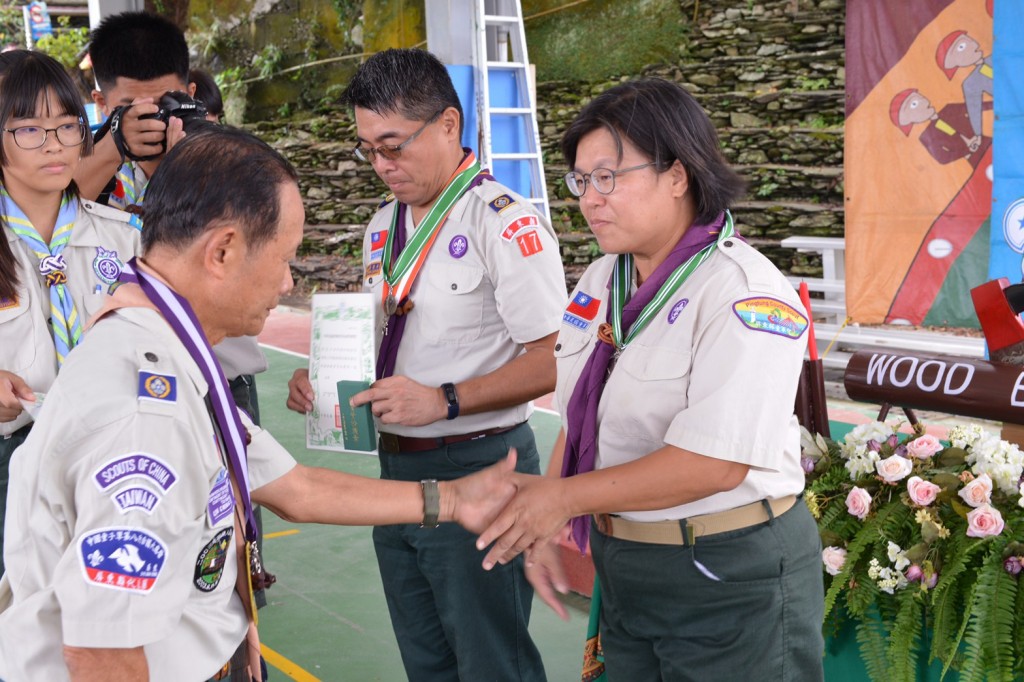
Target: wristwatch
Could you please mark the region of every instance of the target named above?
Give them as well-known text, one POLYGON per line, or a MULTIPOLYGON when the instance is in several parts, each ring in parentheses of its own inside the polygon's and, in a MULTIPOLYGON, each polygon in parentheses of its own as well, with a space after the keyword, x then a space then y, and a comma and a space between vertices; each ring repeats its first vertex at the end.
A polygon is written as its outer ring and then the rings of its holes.
POLYGON ((439 525, 440 504, 438 482, 436 479, 423 479, 421 483, 423 493, 424 505, 424 510, 423 519, 420 528, 435 528, 439 525))
POLYGON ((441 386, 447 405, 448 414, 446 420, 454 420, 459 414, 459 403, 458 398, 454 384, 449 382, 441 385, 441 386))

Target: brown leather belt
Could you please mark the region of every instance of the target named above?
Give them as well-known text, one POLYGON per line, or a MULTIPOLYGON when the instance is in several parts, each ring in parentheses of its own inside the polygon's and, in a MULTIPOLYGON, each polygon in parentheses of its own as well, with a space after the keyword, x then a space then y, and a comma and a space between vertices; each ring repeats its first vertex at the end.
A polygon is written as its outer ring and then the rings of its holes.
POLYGON ((426 438, 411 437, 381 432, 379 434, 380 450, 392 453, 412 453, 436 449, 457 443, 479 439, 508 432, 523 424, 522 423, 512 426, 489 429, 472 433, 426 438))
POLYGON ((651 522, 638 522, 607 514, 594 515, 598 529, 602 534, 631 541, 656 544, 689 546, 695 543, 696 538, 737 530, 770 521, 770 517, 764 503, 770 507, 772 516, 779 516, 791 509, 797 500, 794 494, 782 498, 760 501, 718 513, 696 516, 686 519, 651 522))

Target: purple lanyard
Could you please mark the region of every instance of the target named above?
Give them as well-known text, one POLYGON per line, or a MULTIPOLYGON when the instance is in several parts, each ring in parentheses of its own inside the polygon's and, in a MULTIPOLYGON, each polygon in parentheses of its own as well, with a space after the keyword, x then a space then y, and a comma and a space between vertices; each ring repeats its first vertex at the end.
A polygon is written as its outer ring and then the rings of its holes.
POLYGON ((137 258, 132 258, 123 269, 119 281, 138 284, 146 296, 160 311, 201 371, 209 387, 211 403, 213 407, 215 424, 221 435, 236 482, 245 512, 246 524, 246 539, 251 542, 256 540, 256 525, 249 490, 246 449, 242 424, 225 376, 188 301, 161 282, 137 269, 137 258))

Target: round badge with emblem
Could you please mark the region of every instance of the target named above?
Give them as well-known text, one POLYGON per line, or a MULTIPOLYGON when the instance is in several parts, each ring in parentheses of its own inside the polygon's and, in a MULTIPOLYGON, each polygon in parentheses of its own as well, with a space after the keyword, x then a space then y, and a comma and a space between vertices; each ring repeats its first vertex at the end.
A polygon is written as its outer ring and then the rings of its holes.
POLYGON ((454 258, 459 259, 466 255, 468 251, 468 239, 463 235, 456 235, 450 242, 448 247, 450 255, 454 258))
POLYGON ((110 285, 116 282, 120 276, 123 268, 123 264, 120 260, 116 251, 110 251, 106 250, 101 247, 97 247, 97 253, 92 264, 95 275, 105 284, 110 285))
POLYGON ((210 592, 216 589, 222 577, 226 563, 228 551, 232 540, 233 528, 227 527, 219 532, 203 549, 197 557, 194 578, 194 585, 203 592, 210 592))
POLYGON ((677 319, 689 302, 688 298, 684 298, 677 302, 670 310, 667 318, 668 324, 673 324, 677 319))

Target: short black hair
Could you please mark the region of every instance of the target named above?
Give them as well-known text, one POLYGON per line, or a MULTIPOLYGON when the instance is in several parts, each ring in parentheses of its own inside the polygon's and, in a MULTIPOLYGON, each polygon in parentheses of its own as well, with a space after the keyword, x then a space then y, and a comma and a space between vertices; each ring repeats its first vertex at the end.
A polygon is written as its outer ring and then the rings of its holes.
MULTIPOLYGON (((60 63, 44 53, 18 49, 0 53, 0 130, 11 127, 12 119, 36 117, 41 114, 50 115, 65 115, 77 118, 86 126, 88 121, 79 91, 71 78, 60 63), (47 91, 52 92, 59 111, 40 111, 39 107, 48 104, 44 96, 47 91)), ((9 299, 15 297, 15 288, 19 280, 13 256, 7 249, 7 239, 0 236, 0 299, 9 299)), ((0 184, 4 184, 3 169, 8 163, 4 144, 0 144, 0 184)), ((87 131, 80 149, 83 156, 92 153, 92 137, 87 131)), ((73 180, 65 191, 65 197, 77 197, 79 191, 73 180)), ((12 137, 9 143, 15 144, 12 137)))
POLYGON ((219 88, 214 78, 206 71, 198 68, 190 69, 188 77, 189 83, 194 83, 196 87, 194 95, 194 98, 203 102, 206 106, 208 113, 218 117, 222 116, 224 112, 223 99, 219 88))
POLYGON ((102 91, 114 87, 119 77, 147 81, 173 74, 179 77, 182 83, 188 83, 189 55, 186 40, 182 30, 165 18, 146 12, 124 12, 106 18, 91 32, 89 51, 95 75, 102 91))
POLYGON ((372 55, 359 68, 342 95, 342 102, 350 106, 369 110, 379 115, 398 113, 408 119, 416 121, 430 121, 450 106, 459 112, 460 136, 464 126, 463 110, 450 76, 444 64, 432 54, 422 49, 408 48, 396 49, 392 48, 372 55))
POLYGON ((155 245, 168 245, 182 251, 208 230, 226 222, 237 222, 243 231, 248 248, 255 251, 275 237, 280 219, 279 186, 298 182, 297 172, 282 155, 249 132, 233 127, 210 123, 192 131, 166 155, 148 185, 144 209, 145 226, 142 232, 143 251, 147 252, 155 245))
POLYGON ((570 168, 574 168, 579 141, 587 134, 601 128, 608 130, 615 140, 620 160, 623 153, 623 137, 656 164, 658 171, 667 170, 676 160, 680 161, 687 174, 697 213, 695 217, 698 224, 711 222, 744 193, 745 183, 729 165, 722 154, 716 129, 695 98, 678 84, 654 77, 623 83, 607 90, 585 105, 566 131, 560 145, 570 168))

